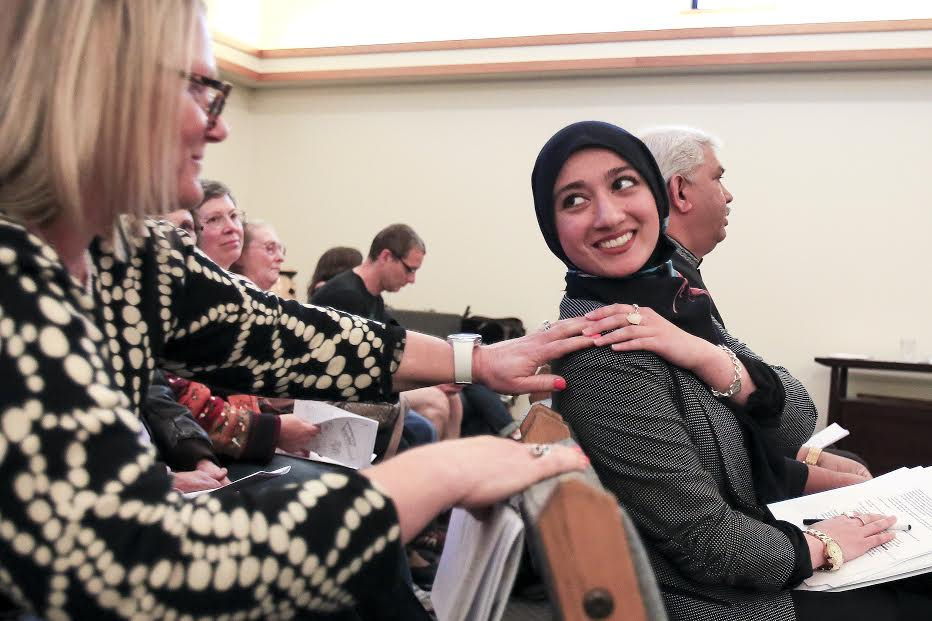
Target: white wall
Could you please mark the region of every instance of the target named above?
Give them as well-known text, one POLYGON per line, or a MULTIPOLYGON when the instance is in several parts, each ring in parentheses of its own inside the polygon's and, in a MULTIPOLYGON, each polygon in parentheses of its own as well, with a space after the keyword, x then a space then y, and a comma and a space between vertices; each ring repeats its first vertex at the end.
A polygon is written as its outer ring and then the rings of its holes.
MULTIPOLYGON (((662 123, 686 123, 714 132, 726 142, 720 157, 727 169, 726 182, 735 196, 728 239, 707 259, 702 271, 732 331, 769 359, 787 365, 810 389, 822 412, 827 402, 828 371, 811 362, 814 355, 845 351, 887 356, 897 354, 901 336, 916 338, 920 354, 932 355, 932 331, 928 311, 932 298, 925 269, 932 223, 928 190, 932 167, 932 70, 907 71, 779 73, 583 78, 443 83, 256 91, 237 103, 243 92, 235 91, 228 115, 235 131, 228 143, 212 148, 206 173, 230 183, 248 211, 277 223, 302 288, 321 252, 332 245, 354 245, 365 251, 374 232, 393 221, 409 222, 426 240, 429 253, 415 285, 386 298, 392 306, 460 312, 469 304, 477 313, 521 316, 530 328, 555 315, 562 287, 562 265, 549 254, 536 227, 529 186, 530 171, 540 146, 561 126, 582 119, 610 120, 631 129, 662 123)), ((918 388, 932 396, 932 381, 918 388)))
POLYGON ((295 48, 554 34, 786 23, 924 18, 931 16, 927 0, 818 0, 726 0, 708 4, 712 11, 692 11, 690 0, 577 0, 571 5, 562 0, 473 0, 467 3, 438 2, 434 0, 268 0, 207 0, 213 30, 258 48, 295 48))

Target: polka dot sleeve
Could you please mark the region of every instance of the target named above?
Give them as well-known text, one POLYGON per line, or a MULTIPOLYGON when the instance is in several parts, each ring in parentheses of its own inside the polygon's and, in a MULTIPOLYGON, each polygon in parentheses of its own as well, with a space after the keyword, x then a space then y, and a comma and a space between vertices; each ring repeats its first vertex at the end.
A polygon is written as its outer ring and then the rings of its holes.
MULTIPOLYGON (((150 304, 163 335, 164 347, 156 353, 166 368, 184 376, 195 376, 202 382, 251 394, 300 398, 385 401, 391 392, 391 376, 398 367, 404 347, 404 330, 396 326, 388 326, 343 313, 286 300, 257 289, 249 281, 222 270, 198 251, 187 237, 179 238, 171 228, 154 227, 146 241, 156 259, 146 275, 144 264, 141 278, 153 278, 158 297, 140 299, 143 308, 150 304)), ((115 285, 128 275, 115 260, 111 274, 115 285)), ((140 319, 131 308, 123 308, 131 315, 123 319, 140 319)))
MULTIPOLYGON (((360 597, 378 593, 384 576, 396 574, 400 532, 392 502, 366 479, 354 474, 327 473, 298 485, 259 487, 228 498, 208 495, 189 502, 170 490, 170 477, 143 439, 133 400, 138 400, 133 351, 142 351, 141 370, 152 364, 146 353, 158 334, 157 325, 115 320, 121 305, 98 304, 66 275, 52 250, 14 225, 0 221, 0 417, 0 597, 43 618, 175 618, 206 619, 289 618, 301 611, 321 613, 351 606, 360 597)), ((95 296, 136 300, 141 290, 102 282, 95 296)))

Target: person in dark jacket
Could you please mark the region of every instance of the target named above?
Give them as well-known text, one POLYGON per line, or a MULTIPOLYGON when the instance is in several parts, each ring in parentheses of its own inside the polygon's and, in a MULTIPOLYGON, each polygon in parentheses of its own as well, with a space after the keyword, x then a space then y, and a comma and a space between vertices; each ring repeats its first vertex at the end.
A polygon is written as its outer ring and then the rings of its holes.
POLYGON ((625 130, 603 122, 575 123, 556 133, 541 150, 531 177, 538 223, 549 248, 567 267, 566 294, 561 304, 561 318, 582 316, 599 322, 585 332, 595 335, 596 348, 562 357, 555 368, 570 379, 569 389, 555 397, 555 404, 589 456, 601 480, 631 514, 645 541, 670 617, 675 620, 707 619, 711 621, 922 618, 932 606, 928 593, 884 586, 828 594, 792 590, 818 568, 842 565, 834 546, 850 561, 895 537, 888 529, 896 517, 868 514, 825 519, 806 531, 773 517, 766 504, 786 498, 783 451, 797 449, 813 430, 816 410, 802 385, 786 369, 768 364, 713 320, 706 292, 692 288, 668 263, 674 249, 663 233, 668 210, 666 188, 656 163, 644 144, 625 130))

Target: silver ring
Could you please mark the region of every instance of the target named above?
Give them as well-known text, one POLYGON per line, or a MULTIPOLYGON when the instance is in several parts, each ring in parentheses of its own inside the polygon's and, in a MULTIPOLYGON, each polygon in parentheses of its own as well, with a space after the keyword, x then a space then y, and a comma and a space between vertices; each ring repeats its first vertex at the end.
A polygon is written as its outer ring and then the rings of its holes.
POLYGON ((552 326, 551 322, 549 320, 545 320, 542 324, 541 327, 541 331, 545 331, 549 330, 552 326))
POLYGON ((639 311, 639 307, 637 304, 633 304, 633 311, 629 313, 625 316, 629 324, 634 325, 639 325, 642 320, 642 316, 639 311))
POLYGON ((551 449, 551 445, 547 444, 529 444, 529 450, 532 456, 536 458, 542 457, 548 454, 551 449))

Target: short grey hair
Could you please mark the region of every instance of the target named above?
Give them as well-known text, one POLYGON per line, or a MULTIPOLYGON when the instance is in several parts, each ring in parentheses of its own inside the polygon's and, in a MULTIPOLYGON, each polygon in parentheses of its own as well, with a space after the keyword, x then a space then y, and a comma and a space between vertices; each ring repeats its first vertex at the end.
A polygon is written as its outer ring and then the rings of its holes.
POLYGON ((652 153, 659 167, 665 182, 669 182, 670 178, 678 174, 688 177, 694 170, 704 162, 704 146, 716 151, 721 148, 721 141, 715 137, 700 130, 684 126, 662 126, 647 129, 639 132, 640 138, 652 153))

